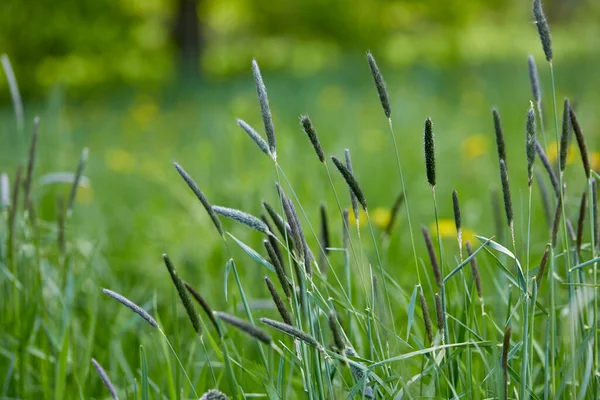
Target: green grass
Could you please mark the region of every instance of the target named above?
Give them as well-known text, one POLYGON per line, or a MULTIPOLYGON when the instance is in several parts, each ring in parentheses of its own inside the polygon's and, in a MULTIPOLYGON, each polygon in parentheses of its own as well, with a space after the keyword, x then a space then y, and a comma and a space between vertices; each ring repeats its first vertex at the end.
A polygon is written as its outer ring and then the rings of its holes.
MULTIPOLYGON (((57 92, 42 104, 27 105, 24 134, 18 137, 12 109, 8 106, 0 112, 1 166, 13 183, 16 166, 27 166, 27 149, 34 114, 41 118, 32 197, 37 219, 26 217, 20 196, 17 209, 4 205, 1 224, 0 305, 0 398, 108 398, 108 394, 91 363, 92 357, 100 362, 123 398, 192 398, 186 373, 198 394, 215 387, 233 397, 245 395, 293 398, 361 398, 365 386, 384 397, 502 397, 501 346, 506 325, 513 325, 508 361, 509 397, 597 397, 598 388, 593 300, 589 296, 583 305, 575 300, 575 291, 590 296, 590 286, 567 286, 567 280, 595 286, 591 263, 568 275, 565 248, 575 266, 597 256, 591 249, 590 215, 586 216, 585 244, 580 261, 564 236, 563 226, 548 269, 556 275, 547 274, 536 294, 540 307, 534 307, 519 287, 515 261, 527 272, 528 291, 551 234, 542 209, 537 180, 529 200, 525 151, 525 122, 530 96, 525 53, 517 62, 438 69, 419 66, 394 72, 381 65, 390 96, 394 129, 408 197, 420 275, 418 281, 404 206, 389 242, 384 242, 378 215, 391 207, 401 188, 388 124, 382 110, 365 60, 352 60, 338 74, 313 77, 273 76, 264 71, 277 134, 279 168, 234 123, 239 116, 261 132, 262 123, 250 71, 236 82, 203 84, 194 91, 124 94, 118 98, 71 104, 57 92), (306 291, 286 304, 297 327, 317 340, 326 350, 301 343, 258 322, 261 317, 280 319, 262 279, 267 274, 274 280, 258 233, 224 218, 225 244, 204 210, 170 164, 179 161, 213 203, 260 215, 262 199, 281 210, 273 182, 278 181, 295 205, 311 250, 318 261, 319 203, 326 202, 332 244, 326 276, 315 271, 312 281, 289 270, 292 254, 283 253, 289 276, 306 291), (369 204, 370 225, 361 220, 360 237, 350 217, 352 249, 343 250, 341 218, 336 197, 343 208, 351 206, 346 184, 330 162, 332 187, 297 120, 302 113, 310 114, 326 154, 341 157, 345 147, 352 150, 354 172, 369 204), (200 308, 202 339, 194 332, 161 259, 168 252, 181 278, 197 289, 215 311, 224 311, 255 323, 274 338, 267 346, 219 320, 221 336, 200 308), (489 192, 500 188, 491 111, 493 105, 500 111, 507 142, 509 172, 515 215, 515 250, 506 227, 501 237, 497 236, 489 192), (441 225, 439 254, 445 276, 441 300, 447 313, 444 345, 436 328, 433 346, 428 343, 417 298, 420 283, 434 319, 436 286, 419 229, 422 224, 431 230, 441 225), (58 196, 67 203, 71 182, 42 184, 50 172, 75 172, 83 146, 91 150, 84 174, 91 184, 80 188, 72 217, 65 220, 66 251, 60 252, 58 196), (477 298, 466 253, 461 263, 456 238, 444 228, 452 217, 451 190, 459 191, 464 234, 473 243, 483 282, 483 303, 477 298), (434 121, 437 171, 436 197, 438 221, 425 175, 422 126, 427 115, 434 121), (166 337, 101 293, 105 287, 127 296, 155 316, 166 337), (333 351, 327 313, 336 310, 347 348, 333 351), (11 252, 8 224, 11 211, 17 216, 11 252), (555 321, 547 331, 551 304, 556 303, 555 321), (549 342, 557 345, 555 354, 548 351, 549 342), (534 326, 524 331, 524 317, 534 326)), ((558 102, 567 94, 574 102, 591 153, 598 149, 596 109, 600 79, 594 72, 600 60, 593 58, 555 61, 558 102)), ((580 194, 587 186, 577 153, 562 179, 567 183, 565 215, 576 223, 580 194)), ((538 57, 544 101, 546 141, 554 140, 552 91, 548 66, 538 57)))

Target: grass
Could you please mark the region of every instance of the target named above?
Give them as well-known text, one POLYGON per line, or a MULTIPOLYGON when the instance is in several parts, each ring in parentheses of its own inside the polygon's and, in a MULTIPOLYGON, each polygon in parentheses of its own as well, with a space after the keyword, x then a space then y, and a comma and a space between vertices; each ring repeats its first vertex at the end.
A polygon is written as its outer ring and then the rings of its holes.
MULTIPOLYGON (((75 106, 52 97, 45 105, 25 109, 39 111, 40 121, 32 194, 35 216, 23 209, 24 193, 2 208, 0 371, 1 398, 107 398, 109 394, 91 361, 97 360, 122 398, 189 398, 215 388, 232 397, 336 398, 503 397, 506 383, 509 398, 596 398, 599 389, 595 320, 596 289, 591 195, 580 259, 567 235, 566 218, 576 222, 581 192, 588 186, 576 151, 560 180, 568 183, 557 245, 550 252, 549 268, 537 287, 534 281, 551 236, 539 193, 537 176, 550 185, 538 159, 532 192, 527 185, 525 123, 531 97, 525 55, 516 64, 471 66, 439 71, 417 66, 397 74, 381 66, 390 96, 395 148, 365 59, 338 75, 315 79, 264 75, 277 136, 277 165, 259 149, 235 123, 238 116, 260 132, 263 124, 250 73, 238 82, 204 88, 198 97, 183 93, 178 101, 146 93, 107 110, 94 103, 75 106), (277 180, 294 206, 308 244, 317 263, 321 252, 318 241, 321 201, 327 205, 331 246, 325 267, 313 265, 311 278, 303 268, 304 251, 287 252, 283 236, 277 238, 288 277, 303 294, 283 298, 294 326, 284 325, 263 281, 266 274, 283 294, 262 244, 267 235, 222 217, 223 237, 170 163, 180 162, 214 205, 231 207, 259 217, 263 198, 283 214, 274 184, 277 180), (505 136, 514 215, 515 239, 496 233, 493 209, 489 191, 500 190, 491 107, 500 109, 505 136), (400 163, 413 228, 423 225, 435 235, 443 274, 441 289, 436 286, 421 235, 415 233, 413 250, 405 206, 401 207, 389 241, 384 239, 387 213, 401 190, 398 173, 400 163), (354 174, 369 207, 358 233, 354 223, 343 226, 340 208, 350 207, 349 188, 327 156, 341 154, 344 148, 352 149, 354 174), (433 204, 423 158, 423 122, 428 115, 435 121, 436 186, 433 204), (119 292, 154 316, 160 332, 101 293, 103 287, 119 292), (325 172, 297 119, 303 113, 310 115, 329 164, 325 172), (456 188, 460 198, 463 239, 471 241, 473 252, 462 261, 454 228, 452 192, 456 188), (71 215, 66 211, 83 147, 91 149, 71 215), (193 308, 179 277, 195 289, 221 318, 209 319, 202 306, 193 308), (423 293, 432 318, 437 311, 442 321, 432 327, 433 343, 429 343, 417 296, 423 293), (470 263, 475 257, 480 270, 483 300, 477 296, 470 263), (177 268, 166 271, 159 256, 167 251, 177 268), (229 313, 242 321, 232 325, 222 323, 229 313), (350 243, 342 243, 344 229, 350 230, 350 243), (525 270, 525 282, 518 278, 517 270, 525 270), (300 266, 295 272, 290 262, 295 259, 300 266), (9 227, 14 214, 14 235, 9 227)), ((592 155, 598 145, 594 133, 600 124, 594 113, 599 78, 591 72, 599 60, 556 60, 556 89, 542 56, 538 57, 546 128, 552 126, 554 98, 571 97, 592 155)), ((12 184, 18 164, 27 168, 33 113, 19 135, 11 108, 0 113, 0 131, 6 148, 0 161, 12 184)), ((554 146, 551 129, 545 133, 548 154, 554 146)))

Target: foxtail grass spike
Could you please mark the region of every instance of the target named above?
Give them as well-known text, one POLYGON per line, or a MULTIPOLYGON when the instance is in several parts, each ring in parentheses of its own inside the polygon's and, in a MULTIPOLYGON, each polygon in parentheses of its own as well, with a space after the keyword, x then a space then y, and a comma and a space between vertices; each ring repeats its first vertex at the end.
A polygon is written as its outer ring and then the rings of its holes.
POLYGON ((591 172, 591 168, 588 156, 587 148, 584 136, 572 105, 569 105, 569 114, 571 123, 579 148, 586 177, 589 180, 591 172))
POLYGON ((542 7, 541 0, 534 0, 533 5, 533 14, 540 38, 543 50, 547 61, 552 63, 553 54, 551 36, 550 29, 545 15, 542 7))
POLYGON ((262 220, 247 213, 240 210, 219 206, 212 206, 213 211, 218 214, 234 220, 243 224, 255 230, 268 235, 272 234, 262 220))
POLYGON ((502 358, 501 363, 503 372, 504 382, 504 398, 507 399, 508 397, 508 357, 510 345, 511 335, 512 329, 511 325, 508 325, 505 331, 503 342, 502 353, 502 358))
POLYGON ((557 239, 562 212, 563 202, 563 196, 561 196, 558 200, 556 211, 555 211, 553 223, 551 235, 551 241, 553 249, 555 247, 557 243, 557 239))
MULTIPOLYGON (((271 245, 272 246, 274 251, 274 256, 278 259, 279 263, 283 265, 283 258, 279 244, 277 238, 273 235, 269 235, 267 240, 271 245)), ((272 228, 271 225, 265 215, 261 213, 260 219, 265 223, 265 224, 270 232, 274 233, 275 232, 272 228)))
POLYGON ((460 207, 459 202, 458 195, 456 190, 453 190, 452 195, 453 207, 453 211, 455 223, 455 226, 457 230, 457 232, 461 230, 462 226, 460 207))
MULTIPOLYGON (((470 262, 473 277, 475 284, 476 289, 479 299, 483 298, 482 293, 481 280, 478 265, 475 257, 473 257, 470 262)), ((473 255, 473 251, 470 242, 466 240, 466 247, 468 255, 469 256, 473 255)))
POLYGON ((158 324, 154 318, 147 312, 136 304, 131 301, 125 297, 115 292, 108 289, 103 289, 103 292, 110 297, 117 301, 137 314, 147 322, 154 328, 159 328, 158 324))
POLYGON ((93 358, 92 357, 92 361, 91 361, 95 368, 99 376, 103 383, 110 393, 113 400, 117 400, 119 399, 115 388, 107 374, 101 365, 93 358))
POLYGON ((535 112, 532 103, 527 115, 526 126, 526 150, 527 160, 528 182, 528 186, 531 187, 533 180, 533 169, 535 160, 536 148, 536 127, 535 112))
POLYGON ((426 227, 422 225, 422 231, 424 239, 426 244, 427 250, 432 268, 437 286, 440 288, 442 287, 442 278, 440 269, 431 238, 429 233, 426 227))
POLYGON ((228 324, 236 328, 250 336, 264 343, 265 344, 269 345, 273 342, 273 338, 267 333, 261 329, 244 320, 227 313, 221 312, 217 312, 216 316, 228 324))
POLYGON ((224 231, 221 224, 220 220, 214 211, 211 204, 195 182, 191 177, 177 162, 172 162, 177 171, 188 186, 201 203, 205 209, 212 221, 219 234, 222 236, 224 235, 224 231))
MULTIPOLYGON (((550 247, 546 247, 546 249, 541 259, 537 274, 536 275, 536 281, 538 289, 541 285, 547 266, 548 262, 548 258, 550 254, 550 247)), ((552 276, 551 279, 553 279, 552 276)))
POLYGON ((565 98, 564 101, 563 113, 562 130, 560 140, 560 148, 559 167, 561 172, 565 171, 567 160, 568 151, 569 143, 571 122, 570 124, 569 110, 570 106, 568 98, 565 98))
POLYGON ((388 119, 391 117, 391 108, 387 91, 385 82, 376 62, 373 56, 370 51, 367 54, 367 58, 370 70, 373 77, 376 88, 383 108, 385 114, 388 119))
POLYGON ((500 160, 500 170, 501 174, 502 188, 507 223, 510 227, 513 222, 513 216, 512 201, 509 184, 507 168, 504 160, 500 160))
POLYGON ((599 222, 598 207, 598 192, 597 183, 596 179, 592 179, 592 204, 593 222, 592 220, 593 227, 594 243, 596 248, 598 248, 600 244, 599 245, 600 237, 599 222))
POLYGON ((263 243, 265 247, 270 258, 274 268, 279 282, 283 290, 286 297, 290 298, 290 287, 285 270, 281 261, 277 255, 272 244, 268 241, 264 239, 263 243))
POLYGON ((267 91, 262 78, 258 64, 254 59, 252 65, 253 74, 261 110, 262 117, 271 155, 276 161, 276 142, 275 131, 267 94, 267 91))
POLYGON ((192 296, 200 305, 203 310, 207 315, 211 322, 215 327, 220 337, 222 332, 218 323, 217 322, 212 309, 200 293, 193 288, 188 282, 184 282, 185 287, 192 296))
POLYGON ((304 255, 304 250, 303 241, 300 232, 300 228, 296 225, 297 218, 295 218, 294 211, 292 208, 293 204, 289 201, 287 197, 279 185, 280 184, 276 184, 276 187, 281 200, 286 218, 288 223, 290 227, 291 236, 293 240, 294 246, 300 256, 304 255))
POLYGON ((265 277, 265 282, 268 289, 279 313, 283 320, 286 324, 291 325, 292 321, 291 317, 283 301, 277 292, 272 282, 268 276, 265 277))
POLYGON ((435 148, 433 128, 431 119, 428 117, 425 122, 424 135, 424 149, 427 179, 429 184, 433 189, 436 183, 435 152, 435 148))
POLYGON ((306 241, 306 239, 293 202, 289 199, 287 199, 288 206, 290 211, 290 216, 293 221, 292 228, 292 232, 296 231, 298 251, 302 254, 303 257, 305 270, 308 276, 311 277, 312 275, 312 265, 313 257, 311 252, 306 241))
POLYGON ((250 138, 254 141, 261 151, 270 156, 272 156, 271 151, 268 144, 259 133, 254 130, 251 126, 241 119, 237 119, 237 124, 247 133, 250 138))
POLYGON ((216 389, 210 389, 205 393, 201 396, 199 400, 229 400, 229 397, 223 393, 216 389))
POLYGON ((307 135, 315 151, 320 162, 324 163, 325 161, 324 153, 322 148, 316 131, 313 126, 311 119, 307 115, 301 116, 300 121, 304 131, 307 135))
POLYGON ((31 195, 31 191, 33 180, 33 173, 35 165, 39 126, 39 118, 37 115, 34 120, 33 132, 29 151, 28 162, 25 181, 24 182, 24 209, 28 211, 30 207, 31 195))
POLYGON ((367 208, 367 203, 362 191, 357 181, 351 171, 344 165, 342 163, 339 159, 334 156, 330 156, 335 165, 338 170, 343 177, 353 193, 356 197, 357 201, 360 203, 364 210, 368 209, 367 208))
POLYGON ((496 140, 497 150, 499 161, 503 159, 506 163, 506 152, 504 136, 501 124, 500 116, 498 111, 495 107, 492 110, 496 140))
POLYGON ((71 187, 67 209, 67 216, 71 216, 73 211, 75 201, 77 192, 81 179, 83 175, 83 171, 87 163, 88 155, 88 148, 83 148, 78 165, 76 170, 74 179, 71 187))
POLYGON ((435 293, 435 304, 436 312, 437 326, 439 331, 443 331, 444 329, 444 318, 441 299, 440 295, 437 293, 435 293))
POLYGON ((541 104, 541 91, 538 72, 534 57, 529 54, 528 59, 529 75, 532 93, 533 98, 538 105, 541 104))
POLYGON ((321 350, 324 348, 315 338, 308 334, 298 329, 291 325, 286 323, 282 323, 278 321, 267 318, 260 318, 260 321, 266 325, 276 329, 281 332, 293 337, 309 345, 321 350))
POLYGON ((581 195, 581 199, 579 203, 579 216, 577 219, 577 238, 575 244, 577 249, 577 253, 581 251, 581 245, 583 242, 583 227, 585 223, 585 214, 587 210, 587 190, 584 190, 581 195))
MULTIPOLYGON (((291 249, 293 246, 293 241, 292 243, 293 238, 291 229, 290 224, 286 222, 282 216, 277 213, 271 205, 264 201, 262 202, 263 206, 269 215, 271 219, 275 225, 281 236, 284 238, 287 236, 288 241, 288 245, 291 249)), ((285 208, 285 201, 284 206, 285 208)))
POLYGON ((198 335, 201 335, 202 329, 198 315, 192 302, 188 292, 183 282, 177 273, 174 266, 169 258, 167 254, 163 254, 163 260, 172 280, 175 287, 187 313, 194 330, 198 335))
MULTIPOLYGON (((349 365, 355 380, 359 382, 363 380, 365 373, 362 369, 357 367, 353 365, 349 365)), ((375 399, 375 395, 372 388, 366 385, 367 380, 365 380, 364 388, 362 394, 364 399, 371 400, 375 399)), ((344 350, 344 355, 347 357, 359 357, 355 350, 351 346, 347 346, 344 350)))
POLYGON ((425 328, 430 345, 433 343, 433 338, 434 338, 431 320, 429 311, 425 297, 422 288, 419 291, 420 304, 423 316, 423 320, 424 322, 425 328))
POLYGON ((404 192, 401 192, 396 199, 390 211, 390 216, 386 225, 384 231, 385 236, 389 238, 391 236, 393 228, 402 204, 404 201, 404 192))
MULTIPOLYGON (((349 188, 352 208, 354 217, 357 222, 359 219, 359 215, 358 202, 357 198, 352 189, 353 188, 349 188)), ((351 160, 350 150, 346 148, 344 154, 345 158, 346 166, 351 175, 353 175, 353 168, 351 160)))
POLYGON ((321 248, 319 264, 322 272, 325 272, 325 266, 327 262, 326 257, 328 257, 329 252, 329 248, 331 247, 328 221, 326 207, 325 203, 321 203, 320 208, 320 242, 321 248))
POLYGON ((536 139, 536 150, 541 161, 548 175, 554 189, 556 197, 560 197, 560 186, 559 181, 547 156, 542 147, 540 143, 536 139))
POLYGON ((333 309, 329 313, 328 318, 328 322, 332 335, 335 345, 340 353, 345 347, 345 341, 343 338, 338 325, 339 322, 337 318, 337 315, 333 309))

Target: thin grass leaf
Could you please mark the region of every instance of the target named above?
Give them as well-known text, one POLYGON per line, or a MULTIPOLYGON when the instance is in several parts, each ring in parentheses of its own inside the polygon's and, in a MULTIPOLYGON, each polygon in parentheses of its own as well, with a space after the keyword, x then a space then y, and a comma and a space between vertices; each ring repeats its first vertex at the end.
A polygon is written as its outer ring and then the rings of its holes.
POLYGON ((142 400, 149 400, 149 388, 148 369, 146 355, 143 346, 140 345, 139 350, 140 354, 141 370, 141 378, 142 400))
POLYGON ((472 249, 470 242, 466 240, 466 244, 467 252, 469 257, 466 261, 470 261, 472 273, 476 288, 478 296, 481 300, 482 296, 483 298, 482 293, 481 280, 479 270, 476 259, 475 254, 472 249))

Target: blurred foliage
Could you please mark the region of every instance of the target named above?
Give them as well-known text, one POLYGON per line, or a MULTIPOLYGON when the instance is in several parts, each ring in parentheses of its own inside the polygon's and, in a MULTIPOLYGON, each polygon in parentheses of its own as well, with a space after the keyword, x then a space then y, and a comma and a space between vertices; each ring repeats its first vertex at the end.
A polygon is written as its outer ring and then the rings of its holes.
MULTIPOLYGON (((406 65, 421 59, 424 53, 435 55, 436 62, 453 62, 476 57, 506 57, 503 47, 514 48, 520 36, 510 27, 531 19, 530 10, 517 0, 360 0, 304 0, 300 2, 260 0, 197 0, 198 16, 203 40, 201 74, 212 77, 235 74, 247 69, 249 58, 258 57, 265 68, 286 68, 301 74, 338 67, 344 63, 343 55, 371 49, 383 54, 383 60, 396 65, 406 65), (476 38, 495 38, 498 49, 491 50, 486 39, 483 46, 476 38)), ((12 61, 22 90, 26 96, 44 93, 54 85, 64 86, 83 95, 94 96, 91 92, 124 84, 147 88, 160 86, 177 78, 177 52, 174 39, 176 15, 180 0, 64 0, 59 3, 49 0, 39 0, 34 3, 21 0, 3 0, 0 16, 0 53, 7 53, 12 61)), ((545 0, 546 8, 554 28, 561 22, 598 20, 600 6, 592 0, 545 0)), ((0 91, 2 100, 7 100, 5 89, 0 91)), ((0 90, 7 84, 0 78, 0 90)), ((578 34, 577 39, 581 46, 582 35, 578 34)), ((588 34, 591 41, 596 34, 588 34)))

